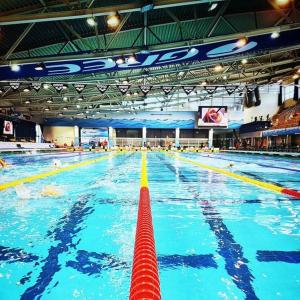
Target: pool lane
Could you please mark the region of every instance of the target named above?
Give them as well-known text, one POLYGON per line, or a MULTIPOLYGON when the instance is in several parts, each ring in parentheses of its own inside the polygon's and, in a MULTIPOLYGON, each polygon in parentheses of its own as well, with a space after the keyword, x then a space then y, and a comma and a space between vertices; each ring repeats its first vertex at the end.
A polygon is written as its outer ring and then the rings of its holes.
MULTIPOLYGON (((289 189, 298 191, 300 180, 300 173, 282 168, 281 167, 275 168, 270 167, 268 168, 259 166, 255 161, 235 163, 229 167, 230 161, 223 162, 223 158, 218 157, 223 154, 219 154, 209 155, 205 156, 194 153, 181 153, 180 156, 185 159, 190 159, 197 163, 205 165, 212 168, 221 169, 220 173, 230 173, 236 174, 237 180, 240 174, 245 177, 251 178, 262 183, 267 183, 265 187, 269 187, 275 191, 281 192, 283 190, 289 194, 289 189)), ((299 193, 290 193, 299 198, 299 193)))
POLYGON ((1 175, 0 180, 0 184, 26 177, 34 175, 38 173, 47 172, 55 170, 54 164, 54 160, 59 161, 63 167, 69 166, 69 165, 82 162, 82 161, 86 160, 100 157, 109 154, 106 152, 104 153, 89 153, 84 155, 79 153, 75 154, 59 154, 40 157, 36 159, 33 155, 26 156, 10 155, 6 160, 9 166, 5 168, 0 169, 0 173, 1 175))
POLYGON ((173 266, 169 268, 160 265, 161 290, 163 299, 190 299, 188 295, 193 295, 195 299, 257 299, 272 300, 280 294, 282 299, 289 300, 296 296, 300 289, 300 285, 297 279, 300 274, 299 266, 297 262, 299 252, 295 251, 299 242, 296 218, 300 211, 300 207, 297 202, 290 202, 288 197, 266 191, 262 194, 260 188, 246 184, 220 174, 207 171, 161 154, 148 154, 148 161, 149 183, 153 204, 152 209, 158 256, 166 256, 174 260, 173 266), (294 273, 291 277, 282 278, 282 274, 286 274, 287 270, 294 273), (278 201, 282 201, 282 205, 278 206, 278 201), (275 275, 272 268, 277 269, 275 275), (276 218, 280 220, 277 225, 276 218))
POLYGON ((45 197, 41 199, 31 199, 24 202, 15 198, 13 189, 9 189, 2 192, 0 226, 6 225, 1 233, 1 245, 7 255, 1 258, 5 259, 1 273, 10 274, 10 278, 0 278, 0 299, 70 299, 74 298, 103 299, 115 300, 119 297, 123 299, 128 298, 130 279, 130 266, 132 257, 134 240, 133 236, 136 219, 137 202, 139 185, 139 171, 135 167, 140 161, 140 155, 124 154, 98 163, 75 169, 71 172, 63 173, 28 184, 29 188, 35 189, 51 183, 63 188, 66 193, 60 198, 45 197), (17 206, 22 206, 17 213, 17 206), (16 230, 18 227, 25 230, 16 230))

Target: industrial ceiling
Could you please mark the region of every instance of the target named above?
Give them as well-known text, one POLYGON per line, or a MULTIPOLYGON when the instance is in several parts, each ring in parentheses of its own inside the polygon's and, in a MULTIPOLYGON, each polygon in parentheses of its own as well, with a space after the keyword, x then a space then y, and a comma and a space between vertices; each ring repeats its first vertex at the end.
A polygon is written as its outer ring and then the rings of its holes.
MULTIPOLYGON (((0 5, 0 65, 7 65, 57 60, 58 56, 68 59, 104 57, 180 47, 197 45, 232 39, 238 39, 244 36, 300 28, 300 1, 295 0, 280 8, 276 0, 253 0, 249 1, 231 0, 211 1, 207 0, 189 1, 166 0, 148 1, 116 1, 84 0, 79 1, 65 0, 32 0, 28 1, 16 0, 1 0, 0 5), (120 15, 120 24, 114 29, 108 27, 107 18, 114 11, 120 15), (141 9, 149 4, 153 5, 150 10, 142 13, 141 9), (95 23, 92 27, 86 21, 92 17, 95 23)), ((232 56, 221 59, 212 59, 205 61, 195 61, 172 64, 156 67, 102 73, 64 75, 47 77, 27 77, 18 80, 23 87, 32 82, 53 83, 63 83, 69 87, 59 94, 52 86, 46 90, 24 92, 22 88, 15 91, 10 87, 8 81, 1 82, 0 107, 14 106, 21 113, 33 116, 53 117, 59 116, 92 117, 96 113, 103 113, 147 109, 152 109, 146 98, 150 98, 154 102, 163 105, 167 102, 169 106, 177 105, 178 99, 186 98, 180 89, 180 85, 200 85, 205 81, 214 85, 239 83, 252 84, 267 84, 283 77, 289 80, 299 66, 299 53, 300 43, 291 47, 285 47, 263 53, 252 53, 246 57, 232 56), (109 84, 114 85, 125 82, 131 85, 130 99, 113 86, 104 94, 99 93, 94 84, 109 84), (176 85, 173 94, 167 99, 157 85, 176 85), (81 95, 83 99, 78 102, 78 96, 72 84, 85 82, 86 86, 81 95), (138 90, 140 84, 155 85, 147 97, 138 90), (215 66, 222 63, 222 70, 217 72, 215 66), (176 101, 172 103, 172 95, 176 95, 176 101), (86 111, 92 111, 93 115, 86 111)), ((200 92, 188 98, 198 100, 202 94, 200 92)), ((154 104, 153 109, 160 106, 154 104)))

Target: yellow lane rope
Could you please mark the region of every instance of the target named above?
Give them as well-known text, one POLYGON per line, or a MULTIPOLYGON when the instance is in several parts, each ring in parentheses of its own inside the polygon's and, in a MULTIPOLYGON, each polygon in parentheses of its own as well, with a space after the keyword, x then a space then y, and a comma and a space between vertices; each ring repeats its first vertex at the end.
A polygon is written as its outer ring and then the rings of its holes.
POLYGON ((142 152, 142 159, 141 176, 141 187, 147 187, 148 189, 148 184, 147 167, 147 154, 146 152, 142 152))
POLYGON ((63 172, 72 170, 79 167, 85 166, 105 160, 111 158, 116 155, 120 155, 119 154, 115 154, 113 155, 109 155, 103 156, 99 158, 87 160, 64 167, 47 172, 34 175, 27 177, 22 178, 12 181, 0 184, 0 191, 3 190, 13 187, 14 187, 23 183, 27 183, 35 181, 44 178, 62 173, 63 172))
POLYGON ((252 184, 260 187, 265 189, 280 193, 282 193, 285 188, 269 183, 250 178, 245 176, 234 173, 223 169, 211 166, 192 160, 182 157, 178 155, 168 154, 166 153, 167 156, 175 158, 190 164, 192 164, 201 168, 208 170, 234 178, 238 180, 252 184))

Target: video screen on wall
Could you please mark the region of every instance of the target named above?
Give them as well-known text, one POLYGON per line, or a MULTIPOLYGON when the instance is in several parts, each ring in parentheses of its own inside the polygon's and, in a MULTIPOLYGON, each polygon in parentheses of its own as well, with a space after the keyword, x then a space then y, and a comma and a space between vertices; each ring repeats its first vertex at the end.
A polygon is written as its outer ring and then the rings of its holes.
POLYGON ((227 107, 225 106, 215 106, 213 107, 203 106, 198 108, 198 127, 228 127, 228 120, 227 107))
POLYGON ((5 119, 3 126, 3 134, 8 135, 13 135, 13 122, 11 121, 6 121, 5 119))

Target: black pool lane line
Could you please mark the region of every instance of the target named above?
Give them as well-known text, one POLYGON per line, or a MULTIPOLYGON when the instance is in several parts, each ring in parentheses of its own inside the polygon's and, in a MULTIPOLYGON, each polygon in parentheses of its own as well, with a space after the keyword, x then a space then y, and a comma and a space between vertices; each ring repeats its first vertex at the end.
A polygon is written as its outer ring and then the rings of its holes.
MULTIPOLYGON (((87 205, 92 194, 88 194, 81 197, 72 207, 69 213, 63 216, 59 221, 56 228, 52 231, 48 233, 48 237, 51 236, 59 243, 55 246, 51 246, 48 252, 48 256, 43 260, 44 264, 35 284, 25 290, 20 299, 25 300, 39 299, 50 283, 55 275, 62 267, 59 263, 58 259, 60 254, 66 252, 71 248, 75 248, 77 246, 72 241, 74 236, 82 229, 79 225, 85 220, 87 216, 93 212, 94 208, 87 205)), ((125 160, 132 155, 127 156, 120 162, 113 167, 115 168, 123 164, 125 160)))
POLYGON ((74 247, 72 240, 76 233, 80 231, 82 228, 77 226, 82 223, 86 216, 94 211, 92 207, 87 206, 89 199, 91 195, 86 195, 73 205, 69 213, 60 219, 59 225, 63 225, 55 228, 52 233, 54 235, 54 239, 59 242, 56 246, 51 246, 48 252, 48 256, 43 260, 44 264, 35 284, 31 287, 25 290, 20 299, 25 300, 39 299, 49 284, 52 280, 56 272, 57 272, 61 269, 61 265, 59 263, 58 258, 61 253, 66 252, 72 247, 74 247))
MULTIPOLYGON (((247 265, 248 261, 244 256, 242 246, 235 241, 232 234, 225 224, 219 213, 215 208, 210 200, 202 200, 200 194, 194 187, 190 185, 189 190, 193 195, 195 199, 199 199, 201 204, 202 212, 206 222, 214 234, 218 242, 218 253, 225 259, 225 268, 228 274, 232 279, 234 283, 245 295, 247 300, 256 300, 260 299, 256 295, 252 283, 254 277, 247 265)), ((160 156, 157 156, 164 164, 168 169, 174 173, 176 173, 175 167, 160 156)), ((179 171, 179 179, 188 185, 190 181, 183 173, 180 169, 179 171)), ((197 176, 197 172, 194 172, 195 179, 197 176)))
POLYGON ((282 262, 294 264, 300 264, 300 251, 266 251, 260 250, 258 251, 257 252, 257 260, 261 262, 282 262))

